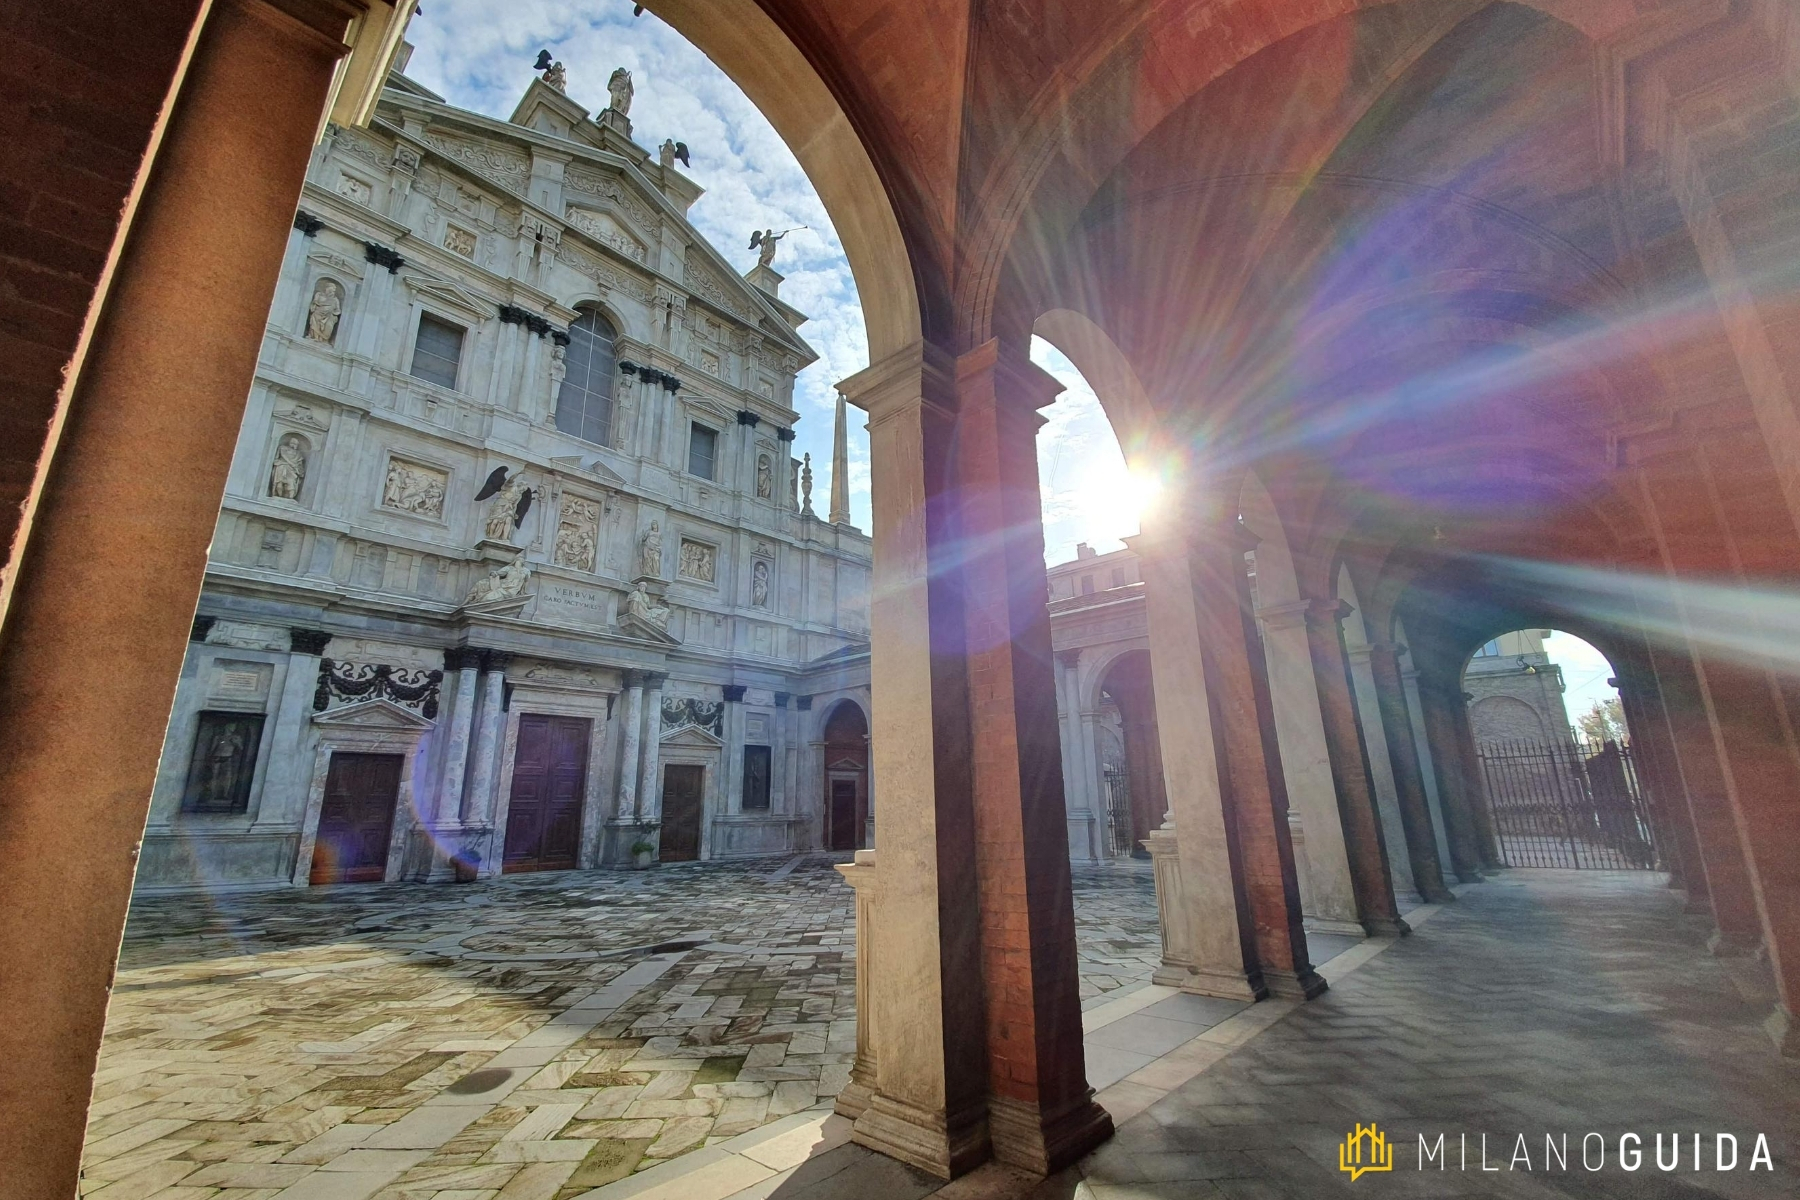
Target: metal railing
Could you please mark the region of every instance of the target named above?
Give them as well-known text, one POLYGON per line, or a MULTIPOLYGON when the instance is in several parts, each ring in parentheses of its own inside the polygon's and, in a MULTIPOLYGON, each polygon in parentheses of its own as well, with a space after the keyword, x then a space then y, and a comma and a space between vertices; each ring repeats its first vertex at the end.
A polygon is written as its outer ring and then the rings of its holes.
POLYGON ((1630 745, 1609 741, 1597 744, 1573 737, 1565 742, 1503 741, 1483 743, 1478 752, 1486 785, 1486 801, 1492 817, 1501 859, 1510 867, 1662 870, 1648 801, 1639 783, 1630 745))

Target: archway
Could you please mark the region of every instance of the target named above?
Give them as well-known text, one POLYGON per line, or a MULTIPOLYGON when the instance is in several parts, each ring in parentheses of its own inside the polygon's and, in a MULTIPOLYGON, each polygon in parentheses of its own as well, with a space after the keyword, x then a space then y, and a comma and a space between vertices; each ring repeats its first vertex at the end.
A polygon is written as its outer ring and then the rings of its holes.
POLYGON ((1163 825, 1167 804, 1161 761, 1161 749, 1148 650, 1130 650, 1108 663, 1098 682, 1098 705, 1108 726, 1116 719, 1118 758, 1102 762, 1101 772, 1106 799, 1107 853, 1112 856, 1149 857, 1144 845, 1153 830, 1163 825))
POLYGON ((853 701, 843 699, 831 709, 823 725, 824 781, 822 840, 825 848, 834 851, 849 851, 865 847, 870 843, 873 815, 869 803, 868 770, 869 735, 867 721, 860 707, 853 701))

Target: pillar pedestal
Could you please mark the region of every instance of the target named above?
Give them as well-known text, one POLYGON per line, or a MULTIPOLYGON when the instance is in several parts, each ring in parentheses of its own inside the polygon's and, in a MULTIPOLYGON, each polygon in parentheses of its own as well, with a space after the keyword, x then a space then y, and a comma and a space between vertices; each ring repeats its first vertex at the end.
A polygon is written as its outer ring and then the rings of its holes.
POLYGON ((1225 971, 1199 963, 1192 914, 1194 906, 1184 890, 1182 864, 1175 831, 1167 826, 1153 831, 1144 843, 1152 859, 1162 942, 1162 966, 1151 976, 1154 983, 1194 994, 1252 1003, 1269 995, 1258 973, 1247 971, 1225 971))

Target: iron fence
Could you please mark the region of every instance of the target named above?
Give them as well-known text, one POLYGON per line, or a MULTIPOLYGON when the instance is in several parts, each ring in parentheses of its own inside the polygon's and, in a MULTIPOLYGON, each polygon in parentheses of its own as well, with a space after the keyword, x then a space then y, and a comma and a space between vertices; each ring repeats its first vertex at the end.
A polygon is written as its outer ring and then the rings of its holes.
POLYGON ((1137 850, 1134 840, 1130 789, 1127 771, 1124 767, 1107 766, 1102 770, 1107 793, 1110 852, 1112 856, 1128 856, 1137 850))
POLYGON ((1486 796, 1502 859, 1508 866, 1654 870, 1663 869, 1647 798, 1640 785, 1630 746, 1609 740, 1598 744, 1574 738, 1555 742, 1507 741, 1484 743, 1479 750, 1486 796))

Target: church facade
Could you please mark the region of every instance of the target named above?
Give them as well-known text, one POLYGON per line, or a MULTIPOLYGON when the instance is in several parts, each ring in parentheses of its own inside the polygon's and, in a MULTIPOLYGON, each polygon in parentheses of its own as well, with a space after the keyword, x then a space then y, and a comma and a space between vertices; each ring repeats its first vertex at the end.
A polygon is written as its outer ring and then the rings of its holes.
POLYGON ((163 752, 137 879, 145 889, 433 879, 865 846, 871 819, 867 777, 869 542, 835 500, 828 519, 812 512, 810 467, 792 458, 794 375, 816 357, 796 331, 806 317, 781 301, 772 243, 742 278, 691 226, 686 212, 702 192, 676 166, 673 145, 653 156, 630 140, 630 77, 615 72, 609 107, 594 117, 561 91, 561 72, 533 83, 508 121, 463 111, 396 75, 369 129, 332 129, 315 152, 271 311, 163 752))

